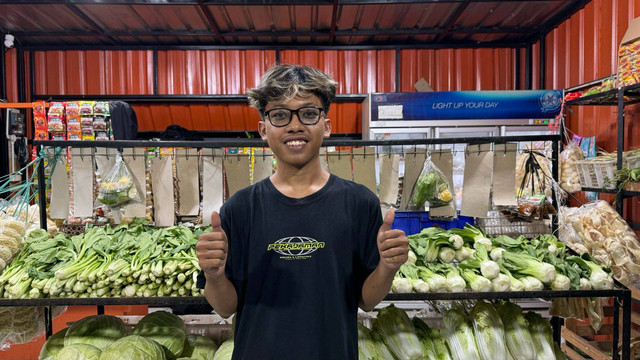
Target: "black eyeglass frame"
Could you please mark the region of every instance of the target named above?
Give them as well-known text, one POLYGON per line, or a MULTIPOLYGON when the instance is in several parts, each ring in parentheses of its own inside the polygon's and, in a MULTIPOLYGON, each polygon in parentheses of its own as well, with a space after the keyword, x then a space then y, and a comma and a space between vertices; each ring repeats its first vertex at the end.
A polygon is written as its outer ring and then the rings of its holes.
POLYGON ((311 125, 316 125, 324 114, 324 110, 322 107, 308 106, 304 106, 297 109, 279 108, 275 108, 264 112, 264 117, 268 119, 272 126, 277 127, 284 127, 290 124, 292 120, 294 112, 298 119, 303 125, 313 126, 311 125), (276 110, 285 110, 289 111, 289 119, 286 124, 278 125, 274 124, 270 116, 270 113, 276 110), (314 123, 308 123, 302 120, 299 114, 299 111, 305 109, 315 109, 321 111, 314 123))

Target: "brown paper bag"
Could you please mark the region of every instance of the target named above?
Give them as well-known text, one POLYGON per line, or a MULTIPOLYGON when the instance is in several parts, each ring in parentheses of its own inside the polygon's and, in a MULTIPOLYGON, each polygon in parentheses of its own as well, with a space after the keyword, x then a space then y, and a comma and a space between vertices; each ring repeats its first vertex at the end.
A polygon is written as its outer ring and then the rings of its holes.
POLYGON ((415 146, 405 153, 404 160, 404 169, 403 188, 402 192, 400 210, 407 210, 411 199, 412 191, 416 183, 426 158, 426 149, 422 148, 416 148, 415 146))
POLYGON ((339 177, 349 181, 353 181, 353 178, 351 168, 351 155, 349 150, 345 150, 337 152, 327 152, 328 157, 329 171, 333 174, 339 177))
POLYGON ((67 219, 69 216, 69 206, 70 202, 69 185, 67 174, 64 152, 56 159, 56 164, 51 177, 51 190, 50 213, 49 215, 51 219, 67 219))
POLYGON ((494 161, 493 192, 493 203, 497 206, 506 206, 517 205, 517 201, 515 193, 515 176, 517 143, 509 143, 507 144, 495 144, 494 151, 494 161))
POLYGON ((153 158, 151 161, 151 173, 154 207, 154 217, 156 226, 172 226, 175 222, 175 205, 173 183, 173 174, 171 157, 167 156, 153 158))
POLYGON ((434 208, 429 207, 429 214, 430 218, 447 217, 457 217, 456 204, 455 191, 453 183, 453 156, 450 149, 431 151, 431 160, 434 165, 440 169, 451 187, 450 189, 453 199, 447 205, 434 208))
POLYGON ((93 164, 92 150, 84 148, 72 148, 72 163, 73 179, 72 177, 74 196, 74 209, 73 216, 78 217, 92 217, 94 205, 93 164))
POLYGON ((135 201, 131 201, 124 206, 124 212, 123 216, 126 218, 132 218, 139 217, 144 218, 146 215, 146 198, 147 186, 146 177, 146 156, 144 148, 123 148, 123 159, 131 173, 136 187, 140 193, 143 200, 139 202, 135 201))
POLYGON ((490 199, 491 182, 493 170, 493 152, 490 151, 490 144, 483 144, 481 145, 468 145, 465 155, 465 166, 463 191, 461 215, 476 217, 486 217, 489 209, 490 199))
POLYGON ((354 182, 364 185, 375 194, 378 194, 375 171, 375 164, 376 156, 374 147, 364 147, 362 148, 353 148, 353 174, 354 182))
POLYGON ((224 159, 224 165, 229 198, 238 191, 247 187, 250 186, 250 158, 248 154, 227 154, 224 159))
POLYGON ((219 212, 224 200, 223 164, 222 150, 218 149, 202 149, 203 193, 203 208, 202 221, 203 225, 211 225, 211 213, 214 211, 219 212))
POLYGON ((176 149, 176 169, 178 192, 178 197, 179 207, 178 214, 182 216, 198 216, 200 206, 199 173, 199 161, 197 149, 176 149))
POLYGON ((273 152, 269 150, 259 149, 254 150, 254 161, 253 180, 253 184, 257 183, 273 174, 273 152))
POLYGON ((380 164, 379 168, 380 170, 379 174, 380 180, 380 192, 379 197, 381 202, 394 206, 397 202, 399 186, 399 175, 398 171, 399 167, 399 155, 393 154, 382 154, 379 156, 380 164))

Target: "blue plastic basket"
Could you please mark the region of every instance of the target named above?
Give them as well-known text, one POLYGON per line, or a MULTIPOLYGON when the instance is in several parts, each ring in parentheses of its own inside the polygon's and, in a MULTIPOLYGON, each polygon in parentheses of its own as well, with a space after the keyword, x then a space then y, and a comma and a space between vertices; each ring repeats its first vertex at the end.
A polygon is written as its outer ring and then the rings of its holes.
POLYGON ((474 217, 458 216, 458 218, 451 220, 433 220, 429 219, 429 211, 396 211, 394 221, 392 225, 392 229, 399 229, 404 231, 408 235, 419 233, 422 229, 435 226, 445 229, 458 228, 463 228, 467 224, 474 225, 474 217))

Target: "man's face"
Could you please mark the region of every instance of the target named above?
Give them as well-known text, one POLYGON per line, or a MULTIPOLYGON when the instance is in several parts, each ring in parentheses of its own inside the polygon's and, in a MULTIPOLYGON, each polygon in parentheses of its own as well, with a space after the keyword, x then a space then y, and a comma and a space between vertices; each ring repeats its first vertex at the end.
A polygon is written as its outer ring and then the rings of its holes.
POLYGON ((313 95, 306 98, 296 97, 288 101, 280 103, 269 103, 266 107, 264 120, 259 123, 259 131, 263 140, 268 142, 269 146, 280 162, 297 168, 301 168, 311 162, 314 158, 319 156, 319 151, 323 138, 328 138, 331 131, 331 124, 329 119, 325 119, 324 111, 320 111, 318 122, 312 125, 308 125, 313 117, 316 108, 322 108, 322 103, 317 96, 313 95), (272 122, 277 125, 286 123, 287 118, 287 111, 283 112, 278 109, 294 110, 291 115, 291 121, 285 126, 274 126, 272 122), (295 110, 300 110, 297 114, 295 110))

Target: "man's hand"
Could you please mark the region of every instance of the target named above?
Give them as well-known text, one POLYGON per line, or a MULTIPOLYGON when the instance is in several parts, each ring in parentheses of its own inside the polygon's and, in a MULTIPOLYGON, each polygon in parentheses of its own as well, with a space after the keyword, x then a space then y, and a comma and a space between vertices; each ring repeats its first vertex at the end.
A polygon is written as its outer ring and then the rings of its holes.
POLYGON ((395 212, 393 209, 389 209, 386 214, 382 225, 379 230, 377 237, 377 243, 380 255, 380 265, 389 270, 396 271, 408 260, 409 240, 405 235, 404 231, 396 229, 392 230, 391 226, 394 220, 395 212))
POLYGON ((204 273, 207 278, 215 279, 224 276, 225 267, 228 249, 228 241, 225 233, 221 226, 221 220, 219 214, 214 211, 211 216, 212 233, 200 234, 196 248, 199 264, 204 273))

